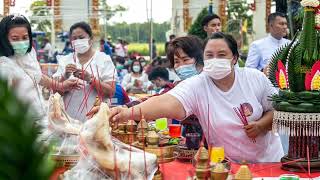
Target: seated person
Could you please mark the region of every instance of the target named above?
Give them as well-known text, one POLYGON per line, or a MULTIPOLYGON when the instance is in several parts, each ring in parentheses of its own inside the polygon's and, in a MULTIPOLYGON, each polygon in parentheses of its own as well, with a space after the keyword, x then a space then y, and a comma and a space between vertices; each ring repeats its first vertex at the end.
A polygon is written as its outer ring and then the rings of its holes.
POLYGON ((167 69, 162 67, 158 67, 158 68, 153 69, 151 73, 150 73, 148 77, 149 81, 151 81, 155 86, 158 90, 158 94, 162 94, 167 92, 174 87, 173 82, 172 84, 169 80, 169 73, 167 69))
MULTIPOLYGON (((155 96, 163 94, 167 92, 173 88, 174 86, 174 84, 169 81, 169 73, 166 68, 159 67, 152 70, 148 77, 149 81, 151 81, 154 85, 155 87, 159 89, 158 93, 154 95, 153 96, 155 96)), ((148 97, 136 100, 126 104, 127 107, 131 107, 140 103, 146 100, 152 96, 150 96, 148 97)))

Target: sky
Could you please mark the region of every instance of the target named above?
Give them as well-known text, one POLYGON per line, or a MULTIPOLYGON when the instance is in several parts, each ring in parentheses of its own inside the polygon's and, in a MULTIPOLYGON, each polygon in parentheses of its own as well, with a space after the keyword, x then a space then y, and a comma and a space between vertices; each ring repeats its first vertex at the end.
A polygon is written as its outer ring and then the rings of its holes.
MULTIPOLYGON (((150 5, 151 0, 107 0, 107 3, 111 5, 111 6, 119 4, 127 8, 127 12, 124 12, 110 19, 111 22, 120 22, 124 21, 128 23, 139 22, 146 22, 147 20, 147 13, 146 2, 148 2, 149 8, 149 17, 150 15, 150 5)), ((152 10, 153 20, 156 22, 160 22, 169 21, 171 17, 172 13, 172 0, 152 0, 152 10)))
MULTIPOLYGON (((147 20, 147 13, 146 2, 148 3, 149 7, 149 16, 150 14, 150 5, 151 0, 107 0, 107 3, 112 6, 120 4, 121 5, 127 8, 127 11, 117 15, 111 19, 110 20, 111 23, 118 22, 122 22, 124 21, 128 23, 141 22, 146 22, 147 20)), ((153 18, 154 22, 160 22, 169 21, 171 17, 172 11, 172 0, 152 0, 153 6, 153 18)), ((16 2, 16 6, 10 9, 11 13, 19 13, 26 14, 26 12, 30 6, 32 0, 15 0, 16 2)), ((5 0, 0 0, 0 14, 4 13, 3 12, 3 1, 5 0)), ((84 1, 82 0, 75 0, 78 1, 84 1)))

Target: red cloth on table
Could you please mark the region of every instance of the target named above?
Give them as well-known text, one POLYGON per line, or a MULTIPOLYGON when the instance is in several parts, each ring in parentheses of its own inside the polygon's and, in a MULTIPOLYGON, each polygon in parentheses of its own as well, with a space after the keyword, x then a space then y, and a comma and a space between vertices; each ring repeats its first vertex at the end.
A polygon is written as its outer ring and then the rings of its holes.
MULTIPOLYGON (((249 165, 249 167, 253 175, 253 177, 278 177, 283 174, 294 174, 298 175, 302 178, 311 178, 315 178, 320 176, 320 173, 311 173, 311 176, 309 177, 307 173, 296 173, 285 171, 281 169, 281 163, 260 163, 258 164, 253 164, 249 165)), ((192 165, 191 163, 186 163, 178 161, 173 161, 173 162, 162 164, 159 165, 164 180, 186 180, 188 176, 189 177, 194 175, 194 171, 195 169, 192 165)), ((67 169, 63 168, 57 168, 51 177, 50 180, 58 180, 59 175, 65 173, 63 172, 67 169)), ((240 166, 239 164, 232 164, 231 166, 232 168, 231 173, 235 174, 240 166)))
MULTIPOLYGON (((248 165, 253 175, 253 177, 279 177, 280 175, 287 174, 294 174, 298 175, 302 178, 313 178, 318 177, 320 176, 320 173, 311 173, 310 177, 308 175, 308 173, 297 173, 285 171, 281 169, 281 163, 260 163, 258 164, 254 164, 248 165)), ((165 180, 184 180, 188 177, 195 174, 195 171, 194 173, 195 168, 189 163, 185 163, 177 161, 176 161, 164 164, 160 164, 160 168, 162 173, 165 180)), ((239 164, 232 164, 231 167, 232 168, 231 173, 234 174, 236 173, 240 166, 239 164)))

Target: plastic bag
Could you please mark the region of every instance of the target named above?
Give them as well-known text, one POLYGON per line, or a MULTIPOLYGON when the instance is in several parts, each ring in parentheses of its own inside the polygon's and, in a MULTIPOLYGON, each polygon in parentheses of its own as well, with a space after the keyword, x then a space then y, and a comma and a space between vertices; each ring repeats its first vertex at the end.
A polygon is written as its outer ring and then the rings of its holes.
POLYGON ((81 158, 77 165, 63 175, 65 180, 75 180, 88 179, 92 180, 109 179, 148 179, 152 179, 158 167, 156 155, 149 153, 143 151, 125 144, 114 138, 111 135, 108 118, 109 116, 109 109, 107 104, 102 103, 99 112, 92 118, 85 122, 80 134, 80 150, 81 158))
POLYGON ((54 149, 54 155, 73 155, 77 154, 79 141, 79 133, 81 129, 82 125, 80 122, 69 117, 66 112, 65 109, 62 97, 57 93, 50 96, 49 101, 48 125, 44 134, 48 135, 46 140, 53 145, 54 149))

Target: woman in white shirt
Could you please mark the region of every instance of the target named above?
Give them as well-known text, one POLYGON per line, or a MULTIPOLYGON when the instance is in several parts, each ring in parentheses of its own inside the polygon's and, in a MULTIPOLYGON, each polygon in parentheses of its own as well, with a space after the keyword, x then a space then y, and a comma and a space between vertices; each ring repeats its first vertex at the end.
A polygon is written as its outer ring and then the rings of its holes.
MULTIPOLYGON (((0 77, 6 79, 9 85, 16 93, 19 98, 29 104, 32 110, 34 118, 37 120, 45 120, 47 112, 40 86, 60 91, 69 90, 73 88, 77 88, 79 84, 74 80, 70 80, 60 83, 50 78, 42 73, 38 62, 36 53, 32 46, 32 36, 30 23, 28 21, 23 15, 11 15, 10 16, 4 17, 0 23, 0 54, 2 55, 0 58, 0 77)), ((47 123, 43 121, 39 123, 47 123)))
POLYGON ((272 125, 273 111, 271 103, 267 98, 277 91, 263 73, 253 69, 245 68, 234 68, 239 56, 236 41, 230 36, 219 32, 214 34, 206 41, 204 52, 204 67, 202 73, 184 81, 167 93, 158 97, 154 97, 134 107, 134 112, 130 109, 117 107, 112 109, 110 119, 113 121, 125 121, 133 117, 136 121, 140 119, 140 110, 144 113, 144 117, 149 120, 165 117, 177 119, 183 119, 189 115, 194 114, 198 117, 209 146, 223 146, 227 157, 233 161, 240 161, 245 160, 251 162, 278 162, 283 155, 284 155, 279 137, 272 134, 270 130, 272 125), (244 106, 246 118, 249 124, 245 125, 237 115, 233 108, 240 108, 240 106, 244 106))
POLYGON ((79 79, 84 84, 84 88, 80 89, 75 89, 64 94, 64 100, 66 104, 66 110, 71 117, 82 121, 86 120, 86 115, 94 104, 97 96, 102 100, 105 100, 113 96, 115 88, 114 84, 117 78, 117 73, 110 56, 93 48, 93 36, 91 28, 86 22, 79 22, 71 26, 70 31, 70 37, 72 45, 75 51, 75 53, 67 55, 59 59, 59 66, 57 71, 53 76, 63 82, 68 79, 79 79))
POLYGON ((133 60, 132 65, 131 63, 130 69, 131 73, 125 75, 122 81, 122 85, 124 89, 128 92, 134 93, 139 92, 146 92, 148 84, 151 84, 148 79, 148 75, 143 72, 143 68, 140 61, 138 60, 133 60))

